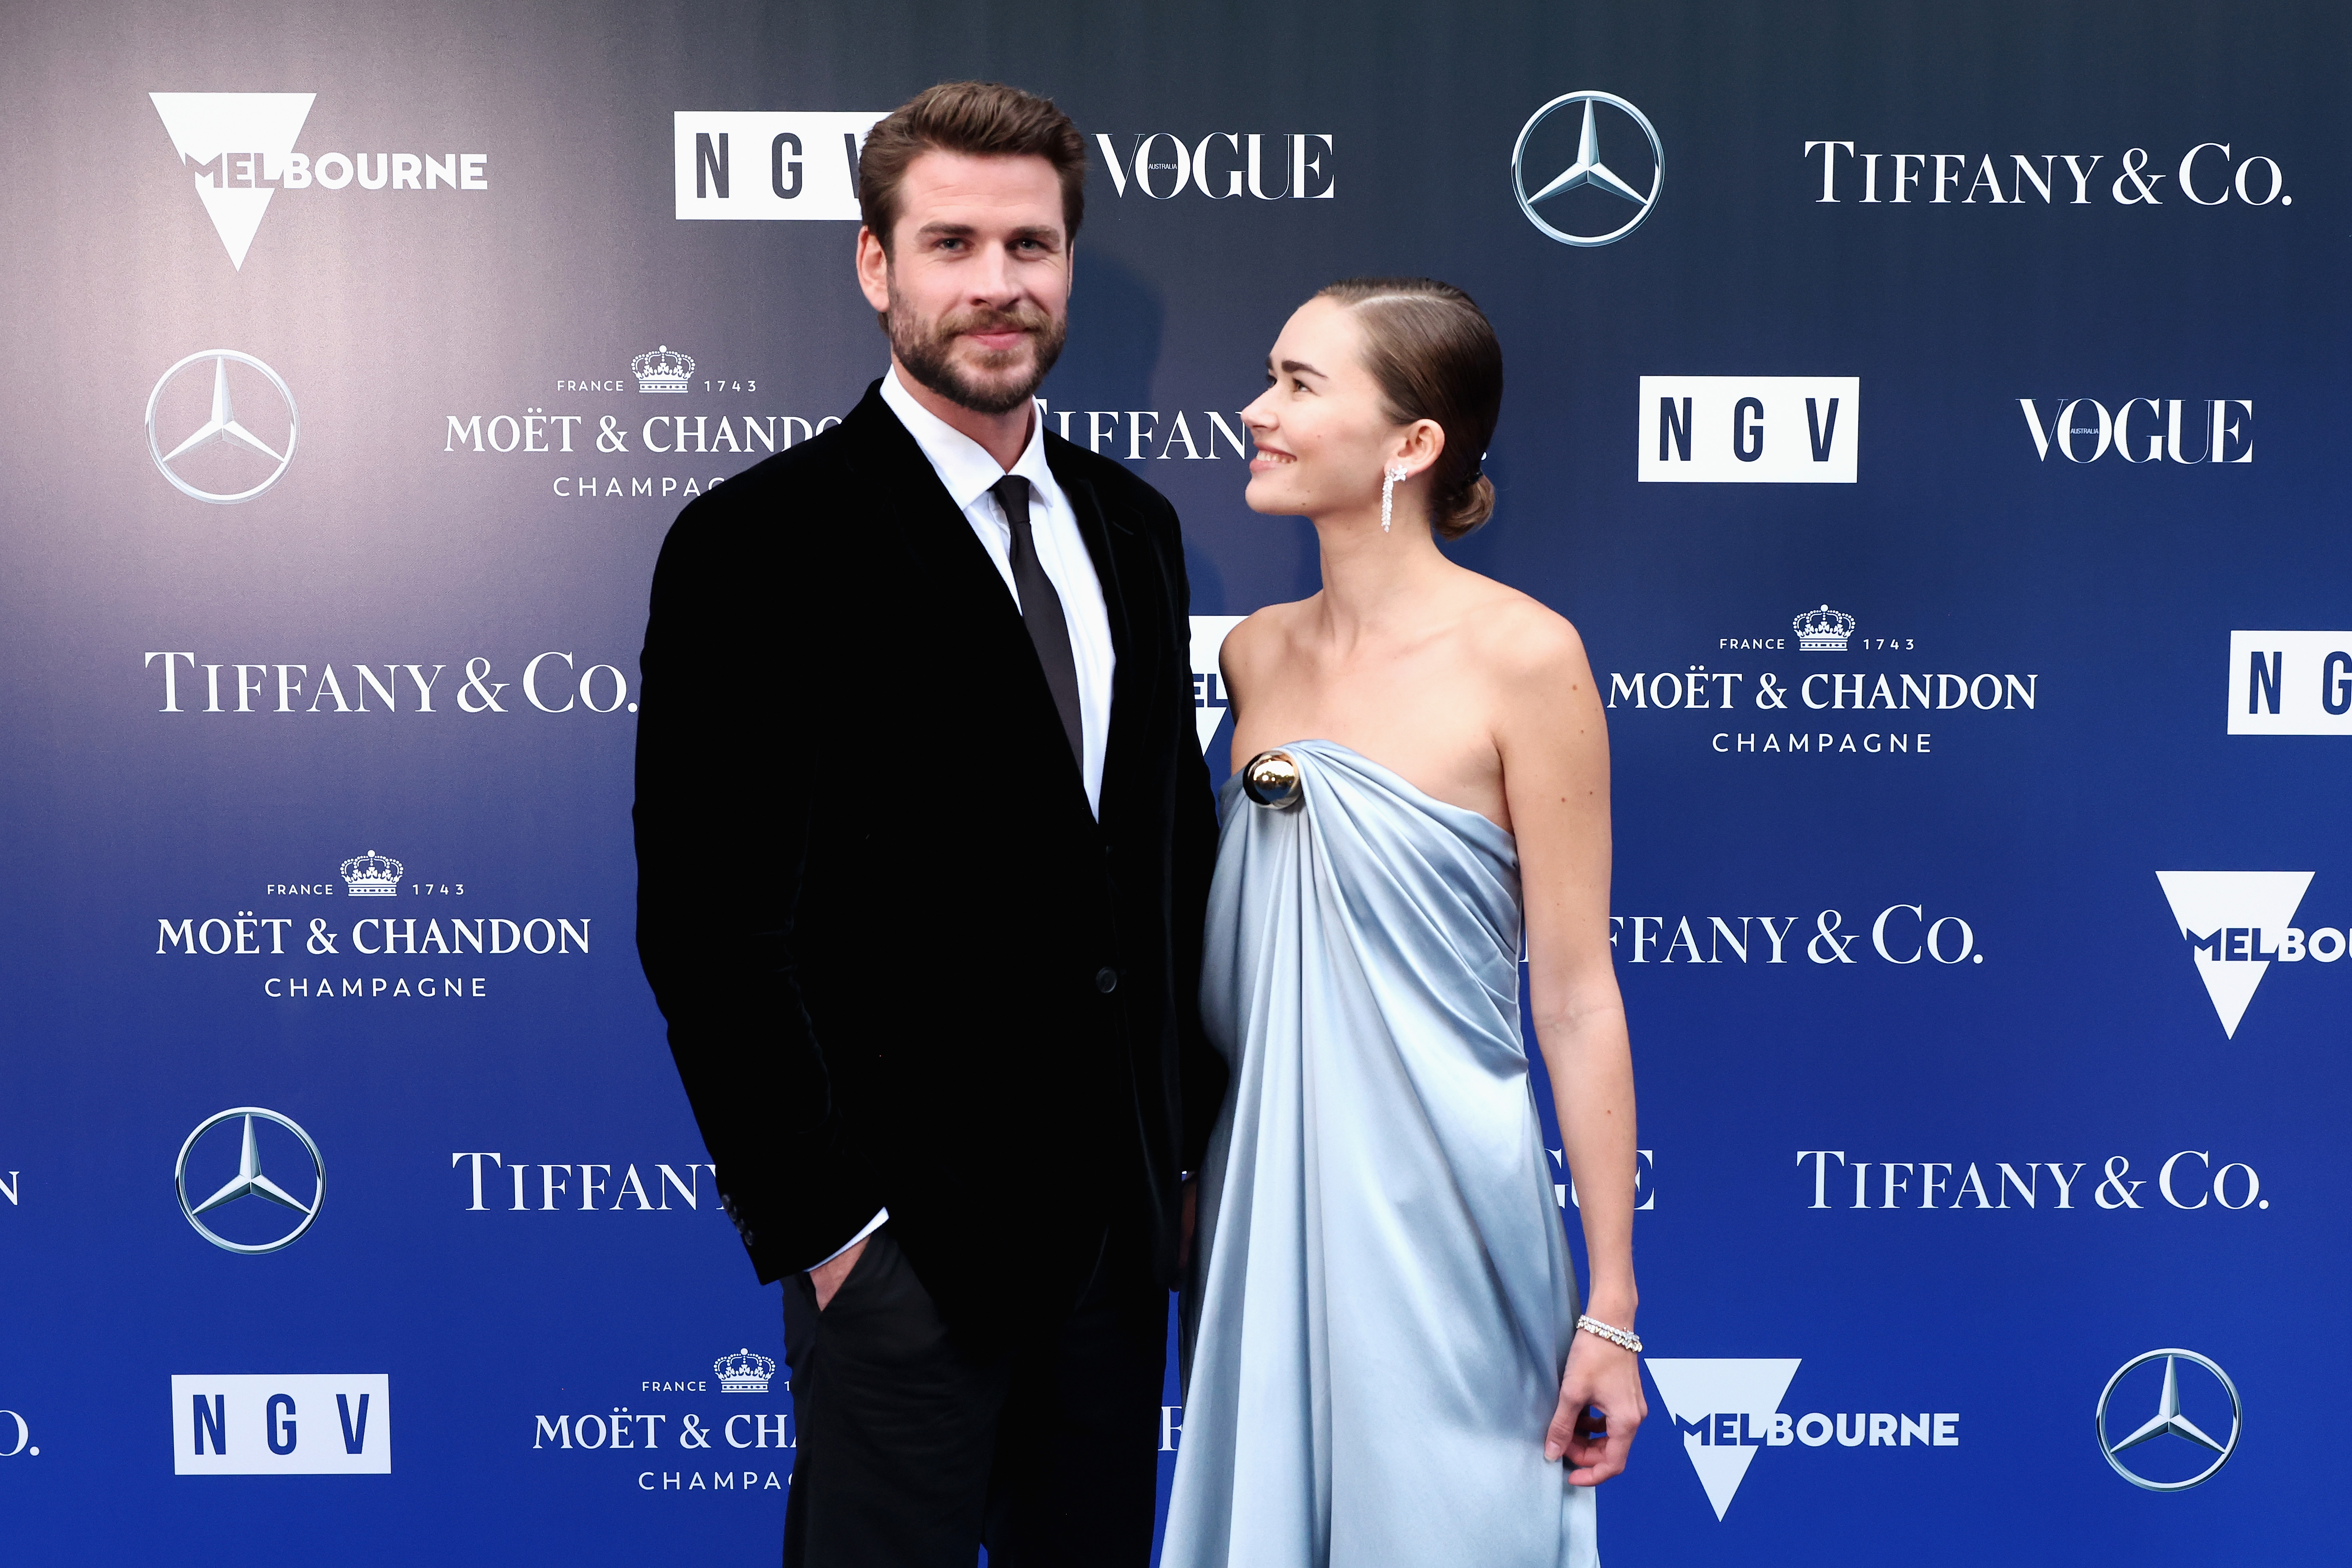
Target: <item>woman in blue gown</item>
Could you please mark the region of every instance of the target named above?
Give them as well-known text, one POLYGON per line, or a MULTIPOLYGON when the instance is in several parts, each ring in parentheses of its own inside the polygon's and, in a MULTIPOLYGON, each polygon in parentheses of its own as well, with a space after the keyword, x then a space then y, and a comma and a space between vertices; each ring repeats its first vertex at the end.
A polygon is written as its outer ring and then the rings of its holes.
POLYGON ((1244 414, 1255 445, 1246 500, 1257 512, 1308 517, 1319 538, 1323 588, 1308 600, 1261 609, 1230 635, 1222 657, 1236 726, 1202 969, 1202 1014, 1233 1079, 1198 1184, 1201 1212, 1186 1310, 1187 1401, 1162 1563, 1168 1568, 1580 1568, 1597 1563, 1593 1488, 1619 1471, 1644 1410, 1633 1332, 1634 1100, 1627 1037, 1609 945, 1610 816, 1605 721, 1575 629, 1535 600, 1453 563, 1436 547, 1482 523, 1494 501, 1479 464, 1500 407, 1502 358, 1486 318, 1461 291, 1423 279, 1334 284, 1290 318, 1268 359, 1268 389, 1244 414), (1591 1277, 1582 1312, 1530 1084, 1517 1004, 1523 931, 1530 1005, 1578 1193, 1591 1277))

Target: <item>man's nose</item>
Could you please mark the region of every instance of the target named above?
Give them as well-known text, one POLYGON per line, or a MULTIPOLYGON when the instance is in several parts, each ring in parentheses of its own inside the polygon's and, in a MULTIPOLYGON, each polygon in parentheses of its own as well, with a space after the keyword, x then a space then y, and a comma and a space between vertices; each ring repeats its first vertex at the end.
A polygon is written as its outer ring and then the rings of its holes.
POLYGON ((973 300, 1000 304, 1017 297, 1022 291, 1010 258, 1002 247, 984 247, 977 261, 977 268, 969 275, 968 285, 973 300))

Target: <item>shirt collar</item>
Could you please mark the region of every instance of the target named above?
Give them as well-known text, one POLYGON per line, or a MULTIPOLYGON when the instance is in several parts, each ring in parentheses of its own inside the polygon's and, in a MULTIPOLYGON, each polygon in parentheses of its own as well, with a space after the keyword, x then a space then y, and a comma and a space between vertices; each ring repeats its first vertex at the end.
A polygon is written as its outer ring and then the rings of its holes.
MULTIPOLYGON (((895 363, 882 378, 881 395, 923 451, 959 510, 967 510, 1007 473, 984 448, 923 406, 899 380, 895 363)), ((1043 419, 1033 415, 1027 445, 1009 472, 1029 479, 1040 496, 1049 499, 1059 494, 1043 449, 1043 419)))

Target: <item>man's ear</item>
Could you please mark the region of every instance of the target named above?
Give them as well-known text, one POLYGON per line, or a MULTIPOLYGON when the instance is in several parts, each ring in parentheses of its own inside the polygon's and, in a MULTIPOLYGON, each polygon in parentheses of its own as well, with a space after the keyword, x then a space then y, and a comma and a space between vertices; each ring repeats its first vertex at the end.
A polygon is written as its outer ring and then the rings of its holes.
POLYGON ((861 224, 856 241, 855 270, 861 291, 871 307, 878 312, 887 311, 890 302, 888 254, 871 229, 861 224))

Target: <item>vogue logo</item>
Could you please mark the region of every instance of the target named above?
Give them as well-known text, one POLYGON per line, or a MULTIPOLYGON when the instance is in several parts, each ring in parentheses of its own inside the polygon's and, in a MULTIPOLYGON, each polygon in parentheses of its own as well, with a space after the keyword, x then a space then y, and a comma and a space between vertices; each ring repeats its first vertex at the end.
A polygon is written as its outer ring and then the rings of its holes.
POLYGON ((2053 410, 2045 422, 2038 399, 2021 397, 2020 402, 2038 459, 2045 462, 2053 448, 2064 458, 2076 463, 2095 462, 2112 450, 2127 463, 2170 461, 2184 464, 2252 462, 2252 403, 2246 399, 2126 399, 2112 415, 2103 403, 2088 398, 2053 401, 2053 410), (2185 407, 2201 410, 2184 417, 2185 407), (2136 411, 2145 408, 2145 416, 2135 419, 2136 411))
POLYGON ((2169 177, 2187 202, 2199 206, 2292 205, 2280 164, 2264 155, 2236 156, 2230 142, 2203 142, 2189 149, 2170 174, 2150 172, 2148 150, 2134 146, 2109 165, 2121 171, 2109 181, 2099 168, 2107 154, 2011 154, 2007 169, 1992 154, 1860 153, 1853 141, 1810 141, 1803 143, 1803 157, 1822 156, 1822 186, 1816 203, 1835 203, 1854 195, 1856 166, 1862 204, 1951 204, 2015 205, 2034 198, 2049 205, 2092 205, 2096 189, 2116 205, 2145 206, 2166 205, 2158 189, 2169 177))
POLYGON ((1335 150, 1333 134, 1299 132, 1282 134, 1213 132, 1190 142, 1171 132, 1129 133, 1124 152, 1111 133, 1097 133, 1096 140, 1118 195, 1123 198, 1131 188, 1154 200, 1171 200, 1190 188, 1213 201, 1247 195, 1261 200, 1335 198, 1336 174, 1330 165, 1335 150))

